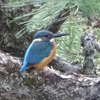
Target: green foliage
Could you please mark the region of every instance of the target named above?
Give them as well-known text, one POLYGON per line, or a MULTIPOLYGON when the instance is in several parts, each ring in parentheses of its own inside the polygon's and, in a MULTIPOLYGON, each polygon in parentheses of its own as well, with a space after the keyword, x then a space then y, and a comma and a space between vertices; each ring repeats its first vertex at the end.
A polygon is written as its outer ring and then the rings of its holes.
POLYGON ((58 15, 59 12, 64 9, 64 8, 68 2, 65 0, 64 1, 66 2, 62 2, 61 0, 56 1, 56 0, 55 1, 53 0, 50 1, 46 0, 49 2, 44 3, 35 13, 33 17, 31 18, 27 24, 27 29, 30 31, 32 31, 36 29, 41 29, 41 28, 46 26, 51 23, 53 19, 54 19, 56 15, 58 15))
MULTIPOLYGON (((60 11, 66 8, 69 8, 70 11, 74 13, 72 14, 75 15, 81 11, 82 15, 87 16, 91 16, 96 15, 100 13, 100 0, 62 0, 64 1, 60 0, 32 0, 34 1, 30 0, 9 0, 12 1, 17 1, 15 2, 10 3, 7 5, 4 6, 7 7, 15 7, 13 8, 18 7, 24 6, 28 3, 26 2, 30 3, 29 2, 34 5, 38 3, 40 3, 44 2, 39 8, 32 11, 31 16, 33 13, 33 17, 29 20, 28 21, 19 23, 20 24, 25 24, 26 30, 32 32, 30 31, 38 30, 46 26, 51 23, 52 23, 52 22, 55 17, 59 12, 60 11)), ((26 14, 24 15, 23 15, 14 19, 14 21, 19 19, 23 17, 24 16, 30 15, 31 14, 26 14)), ((21 31, 18 33, 21 34, 21 31)), ((23 35, 23 32, 22 33, 23 35)))
POLYGON ((100 15, 100 0, 76 0, 77 2, 78 7, 79 6, 80 11, 82 11, 83 15, 86 16, 94 16, 98 14, 100 15))
POLYGON ((2 6, 7 7, 11 7, 16 8, 25 6, 29 4, 33 5, 32 4, 34 5, 35 4, 41 3, 45 0, 9 0, 7 1, 8 3, 2 6))
POLYGON ((77 17, 69 16, 68 18, 62 26, 60 30, 62 32, 69 32, 70 34, 69 36, 63 37, 56 39, 58 49, 57 50, 59 51, 57 51, 59 55, 66 59, 68 60, 66 61, 70 61, 75 60, 73 59, 80 61, 78 62, 82 62, 83 59, 81 54, 82 54, 80 43, 80 37, 81 37, 83 32, 82 31, 82 24, 81 26, 80 21, 81 23, 85 20, 81 18, 78 18, 82 16, 77 17))
MULTIPOLYGON (((62 26, 60 30, 60 32, 69 32, 70 34, 69 36, 56 39, 57 44, 58 48, 58 54, 66 59, 70 61, 77 60, 81 62, 83 58, 82 59, 81 53, 82 53, 80 45, 80 36, 82 35, 82 31, 85 23, 87 19, 87 17, 96 16, 100 16, 100 0, 32 0, 9 0, 14 2, 4 5, 4 7, 14 7, 15 9, 19 7, 26 6, 24 5, 28 2, 31 2, 31 4, 36 5, 36 4, 40 4, 38 8, 35 8, 30 12, 21 16, 14 18, 13 22, 14 21, 16 21, 20 19, 31 15, 32 17, 28 20, 24 22, 20 22, 19 24, 24 24, 24 28, 16 34, 17 39, 18 38, 23 35, 26 31, 29 32, 36 30, 39 30, 44 27, 48 25, 53 22, 54 19, 57 14, 62 10, 66 8, 66 9, 68 8, 71 12, 70 16, 68 16, 65 22, 62 26)), ((100 29, 99 32, 96 30, 95 29, 95 33, 100 33, 100 29)), ((58 19, 61 20, 63 19, 58 19)))

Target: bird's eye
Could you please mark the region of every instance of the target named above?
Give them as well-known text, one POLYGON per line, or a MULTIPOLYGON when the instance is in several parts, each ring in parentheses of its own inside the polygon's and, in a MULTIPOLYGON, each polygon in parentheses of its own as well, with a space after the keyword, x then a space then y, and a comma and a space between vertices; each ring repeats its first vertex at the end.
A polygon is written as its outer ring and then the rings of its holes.
POLYGON ((53 36, 49 35, 46 37, 50 38, 53 36))

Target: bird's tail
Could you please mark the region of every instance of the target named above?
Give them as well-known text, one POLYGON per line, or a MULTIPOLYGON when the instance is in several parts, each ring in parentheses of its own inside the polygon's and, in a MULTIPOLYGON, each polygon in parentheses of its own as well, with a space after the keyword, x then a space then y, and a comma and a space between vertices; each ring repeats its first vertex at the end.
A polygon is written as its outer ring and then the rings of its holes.
POLYGON ((28 65, 27 63, 24 63, 21 67, 19 71, 22 72, 25 70, 28 65))

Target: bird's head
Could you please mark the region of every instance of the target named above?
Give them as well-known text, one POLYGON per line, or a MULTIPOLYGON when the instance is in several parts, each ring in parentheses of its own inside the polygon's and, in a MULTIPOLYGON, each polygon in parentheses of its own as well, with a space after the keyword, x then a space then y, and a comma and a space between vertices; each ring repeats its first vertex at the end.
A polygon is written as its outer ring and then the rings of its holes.
POLYGON ((35 39, 40 38, 45 38, 49 40, 53 38, 55 38, 63 36, 68 35, 68 33, 57 34, 53 34, 52 32, 46 30, 42 30, 37 32, 36 33, 34 36, 35 39))

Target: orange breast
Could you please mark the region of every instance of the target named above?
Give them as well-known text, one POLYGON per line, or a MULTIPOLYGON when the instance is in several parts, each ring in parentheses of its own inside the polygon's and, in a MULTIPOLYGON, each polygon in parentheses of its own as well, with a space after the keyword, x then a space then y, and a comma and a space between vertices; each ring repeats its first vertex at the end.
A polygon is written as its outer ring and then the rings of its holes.
POLYGON ((56 53, 56 45, 54 41, 53 42, 53 49, 51 51, 50 55, 47 57, 46 57, 40 62, 36 64, 34 64, 35 69, 40 70, 42 70, 46 65, 47 67, 48 63, 50 63, 54 57, 56 53))

